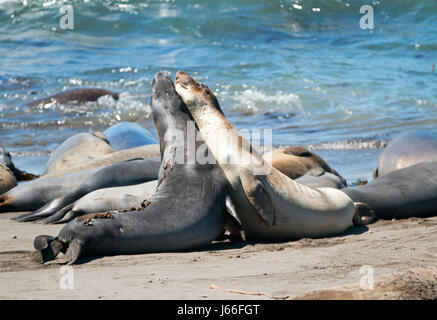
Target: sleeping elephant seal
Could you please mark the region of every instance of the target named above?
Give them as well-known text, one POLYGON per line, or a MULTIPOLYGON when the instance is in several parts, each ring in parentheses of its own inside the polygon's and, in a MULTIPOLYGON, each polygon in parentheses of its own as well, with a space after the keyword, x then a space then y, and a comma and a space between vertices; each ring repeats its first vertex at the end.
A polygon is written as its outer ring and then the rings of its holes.
POLYGON ((79 165, 103 155, 109 154, 114 152, 114 150, 108 143, 108 142, 101 133, 78 133, 65 140, 50 156, 46 163, 45 174, 60 172, 62 172, 68 169, 79 165))
POLYGON ((268 160, 271 159, 272 166, 292 179, 297 179, 312 169, 319 168, 323 169, 325 172, 333 174, 339 177, 343 185, 346 185, 346 180, 343 178, 333 169, 318 155, 302 147, 297 146, 293 146, 272 151, 264 155, 264 159, 268 160))
POLYGON ((112 148, 117 151, 127 149, 133 148, 145 145, 156 144, 159 142, 150 134, 150 132, 143 127, 137 123, 131 122, 120 122, 105 130, 103 134, 107 139, 112 148))
POLYGON ((94 173, 83 181, 79 186, 70 192, 49 202, 34 212, 22 215, 13 219, 22 222, 39 220, 43 218, 51 217, 42 222, 49 223, 56 222, 64 216, 66 212, 63 208, 70 205, 75 201, 92 191, 103 188, 140 184, 149 181, 158 179, 158 175, 160 164, 159 157, 145 159, 133 159, 102 168, 94 173))
MULTIPOLYGON (((207 246, 222 233, 226 218, 224 211, 228 184, 220 166, 207 164, 190 164, 177 161, 181 153, 184 161, 195 156, 192 149, 185 146, 187 135, 187 123, 190 119, 183 103, 177 94, 170 78, 162 73, 157 73, 152 82, 152 90, 151 107, 162 150, 162 158, 160 176, 157 190, 138 210, 123 212, 84 216, 77 218, 66 225, 55 238, 48 236, 38 236, 34 242, 35 249, 39 251, 43 261, 54 259, 59 252, 65 252, 70 264, 76 262, 79 257, 125 254, 135 254, 153 252, 162 252, 186 250, 207 246)), ((196 141, 196 147, 204 141, 196 141)))
POLYGON ((87 194, 69 206, 64 207, 61 215, 63 215, 62 219, 53 222, 56 223, 64 223, 70 221, 76 217, 92 213, 100 213, 110 211, 117 211, 131 209, 140 205, 142 201, 150 197, 155 192, 157 185, 157 180, 154 180, 140 184, 118 187, 98 189, 87 194))
POLYGON ((0 196, 0 213, 7 212, 29 211, 36 210, 52 200, 67 194, 76 188, 88 177, 100 169, 101 168, 91 168, 74 172, 64 176, 45 178, 40 178, 17 186, 0 196))
POLYGON ((39 179, 44 179, 50 177, 65 175, 73 172, 86 169, 112 165, 126 160, 141 158, 146 159, 156 157, 160 155, 160 149, 159 144, 154 144, 123 150, 117 151, 107 154, 102 155, 91 159, 88 161, 80 163, 75 166, 64 168, 64 170, 51 172, 44 175, 39 179))
POLYGON ((177 91, 188 108, 209 148, 217 161, 222 167, 231 185, 231 197, 233 201, 247 239, 254 240, 287 241, 307 237, 324 237, 341 233, 351 225, 355 210, 351 199, 339 190, 331 188, 312 189, 296 182, 275 168, 259 154, 225 117, 213 92, 205 85, 199 82, 180 70, 176 75, 175 87, 177 91))
POLYGON ((1 147, 0 148, 0 195, 8 191, 17 185, 17 181, 32 180, 36 178, 37 176, 20 170, 16 168, 12 161, 10 153, 1 147))
POLYGON ((437 161, 437 135, 431 132, 423 130, 413 130, 402 133, 391 140, 383 151, 379 158, 378 168, 374 170, 373 175, 374 178, 383 176, 391 172, 422 162, 428 162, 437 161))
POLYGON ((17 185, 17 181, 10 169, 2 164, 0 164, 0 195, 8 191, 13 188, 17 185))
POLYGON ((346 186, 342 183, 342 179, 338 176, 329 172, 324 171, 322 168, 314 168, 309 171, 302 176, 294 180, 297 182, 312 188, 319 188, 328 187, 332 188, 341 189, 346 186))
POLYGON ((401 169, 395 171, 373 180, 365 185, 341 189, 355 202, 361 204, 374 212, 377 218, 386 219, 416 217, 425 217, 437 214, 437 161, 435 162, 423 162, 401 169))
POLYGON ((119 98, 118 94, 104 89, 92 88, 82 88, 80 89, 75 89, 63 92, 44 98, 26 103, 27 106, 35 107, 41 105, 43 105, 55 102, 61 104, 70 103, 74 102, 77 103, 81 103, 98 100, 100 97, 108 95, 112 97, 115 101, 119 98))

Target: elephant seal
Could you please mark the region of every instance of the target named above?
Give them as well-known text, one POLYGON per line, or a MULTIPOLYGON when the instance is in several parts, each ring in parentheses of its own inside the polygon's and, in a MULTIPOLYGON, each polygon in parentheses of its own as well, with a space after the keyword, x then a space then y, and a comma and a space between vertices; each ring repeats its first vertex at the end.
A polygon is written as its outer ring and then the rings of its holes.
POLYGON ((214 94, 206 85, 198 82, 186 73, 179 71, 176 75, 175 87, 194 119, 209 149, 222 167, 231 185, 231 197, 234 203, 237 214, 248 239, 253 240, 287 241, 307 237, 324 237, 337 234, 343 231, 351 225, 355 211, 353 202, 346 194, 336 189, 330 188, 311 189, 294 181, 273 167, 253 148, 225 117, 214 94))
POLYGON ((322 168, 314 168, 309 171, 302 176, 294 180, 297 182, 312 188, 319 188, 328 187, 332 188, 341 189, 346 186, 342 183, 342 179, 338 176, 329 172, 324 171, 322 168))
POLYGON ((8 191, 13 188, 17 185, 17 181, 14 175, 9 168, 5 166, 2 164, 0 164, 0 195, 8 191))
MULTIPOLYGON (((76 262, 79 257, 94 256, 187 250, 206 246, 222 232, 226 218, 224 211, 228 185, 223 172, 218 165, 183 164, 176 160, 176 155, 183 151, 184 159, 191 157, 193 151, 185 146, 187 123, 190 119, 183 103, 175 91, 172 80, 162 73, 158 73, 152 81, 151 109, 162 150, 162 162, 157 191, 138 210, 78 217, 63 227, 56 238, 44 235, 35 238, 34 246, 43 261, 53 259, 61 252, 65 252, 70 264, 76 262), (182 139, 172 139, 172 137, 179 137, 183 133, 182 139)), ((196 145, 203 142, 199 140, 196 145)))
POLYGON ((105 130, 103 134, 107 139, 112 148, 117 151, 142 146, 144 145, 157 144, 158 142, 146 129, 137 123, 131 122, 120 122, 105 130))
POLYGON ((66 139, 50 156, 46 163, 45 174, 65 171, 69 168, 74 167, 103 155, 114 153, 114 149, 109 145, 107 140, 104 137, 102 133, 78 133, 66 139))
POLYGON ((85 169, 105 166, 109 166, 120 162, 138 158, 142 158, 144 159, 156 157, 160 155, 160 148, 158 144, 151 145, 141 146, 135 148, 117 151, 109 154, 99 156, 83 163, 77 165, 63 169, 65 170, 52 172, 46 174, 39 179, 42 179, 69 174, 69 173, 85 169))
POLYGON ((31 174, 20 170, 16 168, 12 161, 10 153, 1 147, 0 148, 0 195, 8 191, 13 188, 17 185, 17 181, 30 180, 37 178, 37 175, 31 174))
POLYGON ((48 97, 33 101, 25 103, 25 105, 32 107, 36 107, 37 106, 55 102, 61 104, 68 103, 72 102, 81 103, 98 100, 101 97, 107 95, 111 96, 114 100, 118 100, 119 97, 118 94, 104 89, 92 88, 82 88, 80 89, 75 89, 59 93, 48 97))
POLYGON ((71 173, 64 176, 53 177, 44 179, 40 178, 17 186, 0 196, 0 213, 7 212, 32 211, 44 206, 48 202, 54 199, 62 196, 70 192, 76 188, 88 177, 100 169, 101 168, 92 168, 71 173))
POLYGON ((431 132, 423 130, 413 130, 411 131, 407 131, 397 136, 392 140, 388 144, 383 151, 379 158, 378 167, 374 170, 373 175, 374 178, 381 177, 391 172, 422 162, 428 162, 437 161, 437 135, 431 132))
POLYGON ((361 204, 374 212, 377 218, 386 219, 416 217, 425 217, 437 214, 437 161, 433 162, 424 162, 391 172, 364 185, 342 189, 341 191, 348 195, 355 202, 361 204))
POLYGON ((39 220, 43 218, 50 217, 43 222, 48 223, 55 222, 63 217, 65 213, 62 209, 92 191, 103 188, 131 185, 142 183, 149 181, 158 179, 158 175, 160 164, 159 158, 155 157, 148 159, 134 159, 125 161, 100 169, 87 178, 76 188, 67 194, 53 200, 49 202, 39 209, 31 213, 25 214, 15 218, 16 221, 22 222, 39 220))
POLYGON ((61 215, 63 215, 62 219, 55 221, 55 223, 65 223, 75 218, 86 214, 107 212, 108 211, 119 211, 127 209, 131 209, 140 205, 143 200, 148 198, 155 192, 158 181, 156 180, 151 181, 140 184, 127 186, 98 189, 87 194, 69 206, 64 207, 61 215))
POLYGON ((297 179, 312 169, 317 168, 322 168, 325 172, 333 174, 339 177, 343 185, 346 185, 346 180, 339 175, 338 172, 331 168, 321 157, 305 148, 297 146, 290 147, 274 150, 264 155, 264 157, 268 162, 270 158, 272 166, 292 179, 297 179))

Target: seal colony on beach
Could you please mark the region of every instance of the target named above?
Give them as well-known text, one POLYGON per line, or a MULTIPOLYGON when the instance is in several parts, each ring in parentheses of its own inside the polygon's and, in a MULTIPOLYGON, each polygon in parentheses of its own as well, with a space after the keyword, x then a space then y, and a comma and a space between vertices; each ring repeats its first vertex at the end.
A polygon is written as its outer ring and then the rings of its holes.
MULTIPOLYGON (((135 123, 121 122, 101 132, 76 134, 65 140, 51 155, 46 164, 45 173, 36 180, 13 187, 14 180, 3 179, 12 189, 0 195, 0 212, 31 211, 12 219, 20 222, 67 223, 56 237, 42 235, 35 238, 34 245, 38 259, 43 262, 55 259, 60 252, 65 253, 70 263, 87 256, 108 255, 187 250, 203 247, 222 237, 225 229, 231 234, 230 238, 257 241, 289 241, 306 237, 317 238, 337 235, 353 225, 363 225, 373 222, 375 218, 390 219, 394 218, 423 217, 437 214, 437 162, 435 158, 436 135, 425 131, 411 131, 400 135, 391 141, 380 156, 374 180, 364 185, 346 187, 346 180, 318 155, 300 146, 290 146, 261 155, 226 118, 213 92, 204 84, 197 81, 181 70, 176 74, 175 83, 163 73, 157 73, 152 82, 151 109, 160 144, 147 130, 135 123), (195 144, 190 144, 189 138, 194 138, 195 144), (195 137, 190 137, 191 128, 195 137)), ((38 103, 48 103, 59 100, 71 102, 73 97, 79 97, 77 101, 88 101, 107 91, 84 91, 43 99, 38 103)), ((33 178, 15 168, 7 152, 0 148, 0 168, 11 176, 16 173, 33 178)), ((8 176, 1 170, 1 178, 8 176)))

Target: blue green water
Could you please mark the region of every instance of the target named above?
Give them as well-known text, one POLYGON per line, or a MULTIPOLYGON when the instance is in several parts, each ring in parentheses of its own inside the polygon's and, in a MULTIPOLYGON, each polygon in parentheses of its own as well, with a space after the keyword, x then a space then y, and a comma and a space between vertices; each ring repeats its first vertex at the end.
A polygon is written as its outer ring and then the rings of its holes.
POLYGON ((404 130, 416 128, 437 130, 437 66, 433 72, 433 63, 437 64, 437 1, 401 0, 367 2, 363 0, 298 0, 146 1, 126 0, 122 1, 0 0, 0 145, 11 151, 19 164, 22 156, 41 156, 49 154, 64 139, 77 132, 103 129, 119 121, 138 121, 153 129, 150 117, 150 82, 156 72, 167 71, 173 76, 180 68, 206 83, 216 93, 225 113, 238 128, 272 128, 275 145, 303 145, 313 148, 349 179, 357 177, 370 177, 370 170, 376 163, 381 144, 404 130), (101 87, 121 93, 120 102, 104 99, 79 106, 61 105, 38 108, 23 107, 24 102, 65 90, 84 86, 101 87), (60 7, 66 4, 74 5, 74 30, 60 29, 60 7), (360 29, 360 6, 371 4, 374 10, 374 30, 360 29))

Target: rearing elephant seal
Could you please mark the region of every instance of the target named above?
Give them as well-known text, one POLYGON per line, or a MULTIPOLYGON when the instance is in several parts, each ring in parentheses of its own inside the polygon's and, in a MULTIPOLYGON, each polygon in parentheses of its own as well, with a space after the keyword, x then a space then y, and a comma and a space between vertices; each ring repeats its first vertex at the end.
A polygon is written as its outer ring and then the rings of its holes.
POLYGON ((248 239, 257 240, 292 240, 304 237, 323 237, 337 234, 343 231, 351 225, 354 214, 354 205, 351 199, 339 190, 331 188, 312 189, 297 183, 273 167, 259 155, 257 151, 253 148, 225 117, 214 94, 206 85, 198 82, 187 74, 180 71, 176 74, 175 87, 197 124, 198 128, 211 151, 223 169, 231 185, 231 197, 234 203, 237 214, 248 239))
POLYGON ((437 161, 437 135, 431 132, 423 130, 413 130, 402 133, 391 140, 383 151, 379 158, 378 167, 373 173, 374 178, 383 176, 391 172, 422 162, 428 162, 437 161))
MULTIPOLYGON (((162 150, 162 166, 157 190, 138 210, 80 217, 70 222, 61 230, 56 238, 48 236, 40 236, 35 239, 34 246, 41 254, 43 261, 54 259, 59 252, 66 252, 70 264, 76 262, 79 257, 102 255, 129 254, 184 250, 206 246, 222 232, 226 218, 224 211, 228 184, 220 166, 205 164, 186 164, 178 162, 176 156, 181 154, 190 159, 193 151, 185 145, 187 124, 190 119, 183 103, 175 91, 172 80, 162 73, 157 73, 152 82, 152 90, 151 107, 162 150)), ((204 141, 198 141, 195 145, 200 145, 204 141)))

